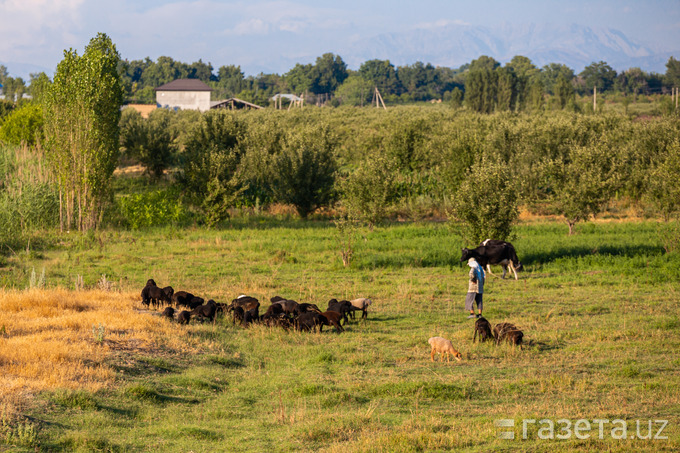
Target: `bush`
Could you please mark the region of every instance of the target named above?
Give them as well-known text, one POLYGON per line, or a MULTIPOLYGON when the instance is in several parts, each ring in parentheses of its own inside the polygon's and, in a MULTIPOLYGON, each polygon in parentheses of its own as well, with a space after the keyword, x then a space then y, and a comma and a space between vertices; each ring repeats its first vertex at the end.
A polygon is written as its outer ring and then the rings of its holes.
POLYGON ((517 205, 517 192, 510 179, 510 175, 506 166, 502 163, 485 158, 472 167, 463 183, 455 196, 452 204, 455 217, 462 222, 462 236, 471 243, 477 244, 488 238, 502 240, 508 240, 512 231, 512 225, 518 217, 519 213, 517 205))
POLYGON ((29 146, 34 146, 38 142, 42 142, 44 137, 43 126, 44 122, 41 106, 29 103, 8 114, 0 127, 0 141, 17 146, 23 143, 29 146))
POLYGON ((227 218, 229 208, 234 206, 239 195, 245 189, 237 173, 243 152, 240 143, 244 134, 244 127, 231 112, 219 110, 209 112, 203 115, 198 126, 193 130, 187 141, 181 178, 189 199, 205 213, 207 225, 212 226, 227 218))
POLYGON ((277 201, 293 205, 301 217, 305 218, 319 208, 330 204, 335 197, 334 188, 337 167, 337 163, 334 154, 335 142, 331 135, 327 126, 305 126, 289 133, 286 137, 280 154, 274 157, 273 162, 272 187, 277 201))
POLYGON ((122 197, 117 201, 118 209, 126 224, 133 229, 137 229, 145 227, 160 226, 172 224, 179 224, 185 221, 188 217, 188 213, 181 201, 179 195, 176 191, 168 190, 158 190, 148 193, 127 195, 122 197))
POLYGON ((158 109, 152 112, 147 120, 142 118, 140 114, 131 108, 124 110, 119 124, 121 132, 120 138, 122 147, 127 155, 138 160, 145 168, 145 173, 155 179, 159 179, 168 168, 174 163, 175 135, 172 131, 171 124, 171 117, 174 113, 164 109, 158 109))
POLYGON ((341 186, 342 198, 350 217, 363 220, 371 227, 385 218, 389 205, 394 199, 396 195, 396 181, 397 174, 395 162, 387 156, 376 154, 367 158, 355 171, 348 176, 341 186))

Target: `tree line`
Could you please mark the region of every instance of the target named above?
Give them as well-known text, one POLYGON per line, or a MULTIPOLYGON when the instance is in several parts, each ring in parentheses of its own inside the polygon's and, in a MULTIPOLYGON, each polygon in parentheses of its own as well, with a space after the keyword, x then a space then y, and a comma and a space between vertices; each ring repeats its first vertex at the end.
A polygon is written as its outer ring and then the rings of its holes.
MULTIPOLYGON (((458 68, 436 67, 429 63, 417 62, 411 65, 395 66, 388 60, 377 59, 366 61, 355 71, 350 69, 339 55, 326 53, 316 59, 314 64, 298 64, 282 75, 261 73, 256 76, 245 76, 239 65, 223 65, 216 70, 211 64, 199 60, 189 64, 162 55, 155 62, 148 57, 142 60, 119 60, 117 67, 123 89, 125 103, 155 103, 155 88, 179 78, 196 78, 212 87, 214 100, 235 97, 261 105, 268 105, 272 96, 278 93, 305 94, 309 97, 322 96, 324 100, 330 99, 333 105, 364 105, 370 103, 376 86, 387 104, 402 104, 422 101, 441 100, 459 104, 465 100, 469 107, 478 112, 541 109, 547 95, 561 108, 573 105, 573 96, 591 93, 595 87, 601 93, 616 93, 635 96, 670 92, 670 88, 680 86, 680 62, 671 56, 667 61, 665 74, 644 71, 639 68, 632 68, 619 72, 603 61, 591 63, 578 74, 564 64, 551 63, 539 68, 526 56, 516 56, 504 66, 489 56, 482 56, 458 68)), ((43 73, 31 74, 27 84, 23 79, 10 77, 5 67, 0 65, 0 79, 7 99, 21 98, 24 93, 33 95, 40 92, 47 76, 43 73)))
MULTIPOLYGON (((463 235, 473 241, 486 237, 507 238, 521 206, 534 212, 562 215, 572 231, 575 224, 599 213, 612 199, 624 199, 648 215, 672 219, 680 209, 680 122, 677 115, 637 119, 618 114, 587 114, 557 110, 537 115, 520 107, 531 98, 516 87, 532 87, 530 62, 520 57, 504 67, 486 56, 473 62, 468 74, 479 74, 480 93, 491 93, 497 104, 502 100, 509 109, 489 109, 487 115, 472 106, 468 88, 467 109, 402 106, 386 111, 374 109, 324 109, 196 112, 157 109, 146 119, 132 109, 120 110, 125 90, 120 73, 120 57, 109 37, 99 33, 82 53, 67 51, 52 81, 43 79, 39 95, 6 116, 0 125, 0 140, 5 144, 0 155, 0 232, 18 231, 17 224, 87 230, 108 224, 129 227, 188 222, 217 226, 238 210, 258 210, 278 204, 291 205, 302 219, 323 211, 372 226, 390 218, 421 219, 434 214, 460 220, 463 235), (122 161, 142 164, 148 181, 145 191, 115 194, 113 171, 122 161), (35 161, 50 176, 34 181, 22 168, 35 161), (525 73, 527 84, 522 84, 518 75, 525 73)), ((557 69, 553 88, 558 93, 563 76, 557 69)))

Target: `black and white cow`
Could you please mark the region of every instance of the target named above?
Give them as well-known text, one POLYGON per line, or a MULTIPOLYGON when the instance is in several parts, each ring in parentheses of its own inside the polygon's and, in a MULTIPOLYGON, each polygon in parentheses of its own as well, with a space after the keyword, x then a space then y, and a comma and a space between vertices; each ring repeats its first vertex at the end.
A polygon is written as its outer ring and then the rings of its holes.
POLYGON ((478 247, 473 249, 463 248, 462 253, 461 262, 466 261, 470 258, 474 258, 481 265, 487 268, 488 272, 493 275, 490 264, 498 264, 502 266, 503 270, 502 278, 505 278, 508 267, 512 270, 516 280, 518 279, 517 275, 517 271, 521 271, 523 267, 518 258, 513 245, 509 242, 497 240, 487 239, 481 243, 478 247))

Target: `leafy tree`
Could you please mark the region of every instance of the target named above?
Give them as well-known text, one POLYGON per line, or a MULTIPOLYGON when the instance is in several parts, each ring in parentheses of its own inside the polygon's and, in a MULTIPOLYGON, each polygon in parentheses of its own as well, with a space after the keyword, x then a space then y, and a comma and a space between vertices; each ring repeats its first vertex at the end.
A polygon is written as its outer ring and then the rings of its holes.
POLYGON ((492 71, 499 67, 500 63, 493 58, 485 55, 483 55, 478 58, 474 60, 470 63, 469 69, 470 71, 481 70, 487 70, 492 71))
POLYGON ((680 87, 680 61, 671 56, 666 64, 665 83, 669 86, 680 87))
POLYGON ((48 76, 43 72, 38 73, 34 73, 30 74, 30 82, 28 90, 29 94, 31 95, 34 102, 38 103, 42 103, 45 95, 49 89, 51 82, 48 76))
POLYGON ((571 102, 573 103, 575 99, 575 91, 573 86, 571 82, 563 75, 559 75, 553 87, 554 93, 560 108, 563 109, 571 102))
POLYGON ((334 153, 335 147, 335 141, 327 126, 303 126, 287 134, 282 147, 281 153, 274 157, 273 162, 272 187, 276 200, 283 203, 292 204, 302 218, 307 218, 312 213, 321 207, 329 205, 334 199, 334 187, 337 169, 337 164, 334 153))
POLYGON ((118 159, 119 151, 119 131, 118 126, 123 93, 118 72, 119 55, 114 44, 107 35, 100 33, 88 43, 81 58, 74 50, 64 51, 64 58, 58 65, 54 80, 45 97, 44 103, 46 146, 47 155, 52 163, 51 168, 58 183, 60 192, 60 223, 62 229, 74 226, 81 230, 89 230, 99 225, 104 206, 110 192, 110 181, 118 159))
POLYGON ((495 70, 485 69, 476 69, 472 70, 467 74, 465 84, 465 103, 468 108, 479 113, 490 113, 494 111, 496 107, 498 80, 498 74, 495 70))
POLYGON ((680 210, 680 140, 676 138, 667 149, 665 154, 648 175, 648 191, 647 196, 662 214, 666 221, 670 220, 673 214, 680 210))
POLYGON ((565 80, 570 83, 574 77, 574 71, 570 68, 563 64, 551 63, 542 68, 540 75, 543 84, 548 94, 556 94, 557 83, 561 80, 565 80))
POLYGON ((241 70, 240 66, 230 65, 228 66, 221 66, 218 70, 218 80, 215 84, 217 89, 218 97, 234 97, 245 88, 244 78, 244 74, 241 70))
POLYGON ((315 94, 332 93, 348 76, 347 66, 339 55, 337 56, 331 53, 327 53, 317 58, 312 72, 313 76, 313 83, 311 89, 315 94))
POLYGON ((499 111, 507 111, 513 109, 516 105, 517 92, 516 89, 517 79, 514 73, 510 70, 506 68, 496 68, 497 75, 497 79, 496 100, 497 98, 496 109, 499 111))
POLYGON ((374 90, 374 86, 359 75, 355 74, 352 74, 336 89, 335 94, 336 98, 340 99, 343 105, 360 106, 366 105, 370 103, 374 90))
POLYGON ((602 208, 611 198, 621 183, 621 162, 615 151, 605 138, 600 141, 589 146, 572 145, 567 155, 547 162, 545 166, 545 174, 552 189, 552 199, 558 212, 564 216, 569 227, 569 235, 573 234, 575 223, 588 219, 592 215, 599 213, 602 208))
POLYGON ((616 76, 616 71, 604 61, 601 61, 596 63, 594 62, 587 66, 585 68, 579 75, 585 82, 586 88, 592 91, 594 87, 597 87, 598 91, 603 92, 613 87, 616 76))
POLYGON ((401 93, 401 88, 395 68, 388 60, 381 60, 375 59, 364 62, 360 67, 358 73, 365 79, 377 87, 383 96, 390 95, 397 95, 401 93))
POLYGON ((504 163, 488 158, 484 158, 472 167, 453 199, 453 213, 455 218, 462 222, 462 235, 468 242, 477 244, 485 239, 490 238, 505 240, 509 238, 512 231, 512 226, 519 216, 517 191, 511 179, 509 170, 504 163))
POLYGON ((389 205, 395 198, 397 194, 396 186, 397 168, 396 162, 381 153, 375 153, 364 160, 355 171, 350 174, 341 186, 342 197, 343 203, 347 209, 349 217, 366 221, 370 229, 386 217, 389 205))
POLYGON ((145 169, 144 173, 157 180, 162 176, 165 170, 173 164, 174 141, 175 137, 170 124, 170 116, 174 113, 164 109, 157 109, 152 112, 148 119, 143 119, 139 113, 132 109, 127 108, 122 115, 120 125, 121 132, 120 137, 121 145, 129 156, 137 159, 144 165, 145 169))
POLYGON ((631 68, 618 74, 615 83, 616 88, 623 93, 631 93, 637 96, 639 94, 647 91, 648 87, 647 74, 639 68, 631 68))
POLYGON ((420 62, 411 65, 401 66, 397 68, 397 75, 399 82, 405 91, 409 94, 411 99, 415 101, 420 101, 434 98, 438 96, 434 89, 436 75, 434 66, 420 62))
POLYGON ((240 143, 244 134, 244 126, 233 113, 223 110, 212 110, 202 115, 199 124, 192 132, 187 140, 182 167, 183 171, 180 178, 190 201, 202 210, 209 226, 213 226, 227 218, 229 209, 233 207, 244 188, 238 176, 238 170, 243 153, 240 143))
POLYGON ((313 71, 314 67, 310 64, 304 65, 298 63, 289 71, 283 76, 286 83, 293 93, 303 93, 311 90, 314 82, 314 75, 313 71))
POLYGON ((531 88, 539 80, 540 70, 533 64, 529 58, 522 56, 516 56, 504 67, 514 75, 514 82, 516 97, 516 102, 514 105, 519 109, 525 109, 532 104, 529 101, 531 88))

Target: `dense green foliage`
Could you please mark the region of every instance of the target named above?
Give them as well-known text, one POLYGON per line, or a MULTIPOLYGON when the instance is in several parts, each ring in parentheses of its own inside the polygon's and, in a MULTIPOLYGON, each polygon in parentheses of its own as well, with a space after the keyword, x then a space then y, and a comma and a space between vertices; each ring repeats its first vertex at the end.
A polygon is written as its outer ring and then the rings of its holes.
MULTIPOLYGON (((305 132, 323 124, 333 137, 332 167, 339 169, 333 191, 340 198, 326 197, 300 212, 309 215, 317 208, 336 201, 343 212, 372 224, 386 217, 403 216, 414 219, 442 215, 461 199, 464 187, 476 185, 469 171, 485 159, 504 166, 506 193, 512 193, 513 203, 538 213, 564 215, 571 225, 597 214, 613 199, 625 199, 645 215, 653 215, 654 209, 669 220, 677 211, 677 206, 671 199, 678 181, 670 177, 678 150, 675 144, 680 130, 680 122, 672 116, 639 121, 617 114, 588 115, 575 113, 481 115, 442 107, 402 107, 383 111, 372 109, 310 109, 290 111, 212 112, 187 120, 186 112, 164 112, 167 130, 186 130, 190 133, 173 133, 180 163, 180 181, 186 190, 187 200, 204 213, 215 211, 211 224, 226 218, 233 208, 266 208, 273 203, 298 204, 295 197, 308 197, 305 178, 311 176, 301 160, 304 155, 291 159, 293 147, 298 154, 307 146, 323 150, 329 145, 315 142, 314 136, 305 132)), ((490 200, 492 187, 477 183, 484 191, 483 198, 490 200)), ((496 213, 501 217, 512 218, 493 208, 481 217, 496 213)), ((472 233, 471 237, 489 235, 491 231, 472 233)), ((510 233, 502 227, 497 233, 504 236, 510 233)), ((141 122, 151 122, 131 115, 141 122)))
POLYGON ((172 113, 168 110, 162 109, 157 109, 152 112, 147 120, 143 119, 139 113, 131 109, 125 109, 121 116, 120 125, 120 134, 121 150, 126 157, 138 160, 145 168, 145 173, 155 179, 160 178, 166 170, 173 165, 175 154, 175 139, 174 132, 170 125, 172 113))
POLYGON ((483 159, 473 166, 455 196, 453 203, 453 212, 455 217, 462 222, 462 235, 468 243, 477 244, 486 239, 490 238, 509 241, 513 224, 519 216, 518 203, 518 191, 511 179, 510 171, 503 163, 489 159, 483 159))
POLYGON ((57 189, 49 180, 43 158, 39 152, 26 147, 16 147, 0 146, 0 243, 3 247, 2 254, 7 253, 27 236, 36 231, 43 231, 55 227, 58 223, 58 214, 59 210, 57 189))
POLYGON ((44 122, 42 108, 38 105, 31 103, 27 103, 9 113, 4 119, 0 119, 0 141, 12 145, 19 145, 24 144, 28 146, 32 146, 43 141, 44 136, 43 127, 44 122))
POLYGON ((110 179, 118 162, 119 150, 119 133, 120 107, 123 95, 117 70, 119 56, 114 45, 108 36, 100 33, 90 41, 82 57, 72 50, 65 53, 44 99, 46 147, 52 170, 60 188, 61 228, 85 230, 94 228, 101 222, 101 214, 109 197, 110 179))

